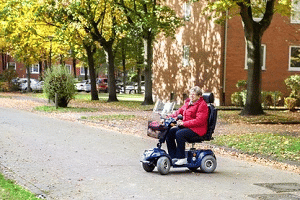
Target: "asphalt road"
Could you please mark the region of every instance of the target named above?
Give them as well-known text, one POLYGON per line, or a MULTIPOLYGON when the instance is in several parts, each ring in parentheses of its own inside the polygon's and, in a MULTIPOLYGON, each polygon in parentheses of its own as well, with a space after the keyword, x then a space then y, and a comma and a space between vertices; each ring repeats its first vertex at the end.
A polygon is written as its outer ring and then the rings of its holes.
POLYGON ((16 180, 36 194, 43 194, 48 199, 94 199, 193 199, 197 200, 244 199, 300 199, 300 175, 256 164, 217 155, 218 166, 215 172, 211 174, 197 173, 192 172, 185 168, 173 169, 165 176, 160 175, 155 168, 153 173, 148 173, 143 170, 139 161, 143 151, 156 146, 157 140, 122 134, 97 127, 88 126, 79 122, 72 122, 59 120, 28 112, 0 107, 0 165, 3 173, 16 180))

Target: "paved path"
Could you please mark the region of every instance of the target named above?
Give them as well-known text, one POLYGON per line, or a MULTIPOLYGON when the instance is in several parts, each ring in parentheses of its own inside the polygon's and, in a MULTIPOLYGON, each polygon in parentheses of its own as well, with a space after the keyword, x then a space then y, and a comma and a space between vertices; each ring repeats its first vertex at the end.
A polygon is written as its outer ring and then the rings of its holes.
POLYGON ((254 199, 260 197, 264 199, 279 199, 283 197, 287 199, 300 199, 300 174, 278 170, 256 164, 238 160, 227 157, 218 156, 218 166, 215 173, 209 174, 191 172, 184 168, 171 170, 170 174, 166 176, 159 175, 157 171, 150 173, 145 172, 142 168, 139 159, 144 149, 153 148, 156 144, 156 140, 123 134, 98 127, 92 127, 76 122, 65 121, 51 118, 24 111, 0 107, 0 165, 4 173, 37 194, 43 194, 49 199, 144 199, 199 199, 203 200, 210 199, 254 199), (281 192, 277 189, 282 188, 286 190, 281 192), (286 189, 293 189, 292 192, 286 189))

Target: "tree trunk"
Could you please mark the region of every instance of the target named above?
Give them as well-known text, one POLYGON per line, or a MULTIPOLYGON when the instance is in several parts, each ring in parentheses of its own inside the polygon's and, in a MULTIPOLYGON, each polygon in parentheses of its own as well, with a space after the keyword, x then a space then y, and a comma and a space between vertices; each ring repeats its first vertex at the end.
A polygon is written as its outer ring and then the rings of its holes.
POLYGON ((122 40, 121 50, 122 54, 122 58, 123 74, 123 88, 125 94, 126 92, 126 82, 127 78, 126 65, 126 52, 125 47, 124 40, 122 40))
POLYGON ((88 68, 86 67, 84 67, 85 76, 85 80, 88 80, 88 68))
POLYGON ((248 56, 247 65, 248 63, 247 95, 246 103, 244 108, 241 113, 241 115, 259 115, 264 114, 261 104, 261 58, 261 40, 264 32, 269 26, 272 20, 274 14, 274 10, 275 0, 268 0, 266 5, 265 12, 261 21, 259 22, 254 22, 252 14, 252 7, 244 2, 238 2, 240 9, 240 13, 243 22, 247 48, 248 56))
POLYGON ((39 61, 39 80, 42 81, 43 79, 43 67, 42 66, 43 62, 41 61, 39 61))
POLYGON ((241 115, 257 115, 264 114, 261 104, 261 36, 253 28, 254 32, 254 33, 250 35, 253 35, 251 39, 246 37, 247 48, 248 56, 247 65, 248 63, 248 69, 247 90, 247 94, 246 103, 244 108, 241 113, 241 115))
POLYGON ((1 52, 2 62, 2 68, 4 72, 6 66, 5 65, 5 60, 4 55, 5 57, 4 52, 2 48, 1 52))
POLYGON ((91 82, 90 81, 91 87, 91 100, 99 100, 97 88, 96 90, 96 82, 95 69, 94 58, 93 56, 95 52, 95 46, 94 49, 91 45, 85 44, 84 46, 87 52, 88 60, 89 70, 90 74, 90 78, 91 82))
POLYGON ((144 39, 145 51, 146 51, 145 53, 147 57, 148 58, 146 60, 147 64, 145 68, 145 93, 144 102, 141 104, 144 105, 151 105, 153 104, 152 91, 152 67, 153 51, 152 47, 153 39, 151 31, 147 31, 146 37, 144 39))
POLYGON ((108 60, 108 87, 109 95, 108 102, 111 102, 118 101, 116 94, 115 73, 114 75, 114 57, 113 46, 113 42, 111 41, 112 42, 107 42, 104 48, 107 54, 108 60))
POLYGON ((76 59, 74 56, 72 59, 73 64, 73 68, 74 78, 76 78, 77 77, 76 72, 76 59))
POLYGON ((26 65, 27 73, 27 88, 26 92, 32 92, 31 85, 31 79, 30 81, 31 77, 30 66, 28 65, 26 65))

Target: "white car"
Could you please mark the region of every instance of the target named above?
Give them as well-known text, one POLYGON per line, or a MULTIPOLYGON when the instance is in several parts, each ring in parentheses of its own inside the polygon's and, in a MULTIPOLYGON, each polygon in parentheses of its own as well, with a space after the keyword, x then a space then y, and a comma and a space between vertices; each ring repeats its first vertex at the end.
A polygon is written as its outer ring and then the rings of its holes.
MULTIPOLYGON (((40 83, 37 79, 30 79, 30 88, 34 91, 41 91, 42 89, 42 84, 44 83, 40 83)), ((19 88, 23 91, 26 91, 28 87, 28 83, 27 80, 28 82, 27 78, 23 78, 19 80, 20 86, 19 84, 19 88)))
MULTIPOLYGON (((145 91, 145 81, 141 81, 141 92, 144 93, 145 91)), ((138 89, 138 83, 135 83, 135 90, 137 93, 138 89)))
POLYGON ((84 80, 80 82, 75 84, 75 86, 78 92, 79 91, 85 91, 85 85, 88 84, 89 84, 89 80, 84 80))
POLYGON ((86 83, 83 87, 83 91, 87 92, 91 92, 91 84, 90 83, 86 83))

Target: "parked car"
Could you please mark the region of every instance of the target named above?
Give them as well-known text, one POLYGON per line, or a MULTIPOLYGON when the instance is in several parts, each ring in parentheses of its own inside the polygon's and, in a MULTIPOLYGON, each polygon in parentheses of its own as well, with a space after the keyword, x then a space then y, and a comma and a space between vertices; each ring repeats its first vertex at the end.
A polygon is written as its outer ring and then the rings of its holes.
POLYGON ((126 88, 125 86, 126 89, 125 90, 127 91, 124 91, 124 87, 122 84, 121 87, 121 92, 124 93, 130 93, 128 94, 136 93, 135 87, 135 83, 130 83, 126 84, 126 88))
POLYGON ((83 80, 80 82, 75 84, 75 86, 78 92, 83 91, 84 91, 84 88, 86 84, 89 84, 89 80, 83 80))
MULTIPOLYGON (((40 82, 36 79, 30 79, 30 88, 34 91, 42 91, 42 87, 44 82, 42 82, 44 81, 40 82)), ((28 82, 27 78, 22 78, 18 80, 19 84, 19 89, 22 91, 26 91, 28 87, 28 83, 27 80, 28 82)))
POLYGON ((31 86, 32 90, 36 92, 40 92, 43 91, 44 81, 39 81, 38 83, 31 86))
MULTIPOLYGON (((141 92, 144 93, 145 91, 145 81, 141 81, 141 92)), ((135 90, 137 93, 138 89, 138 83, 135 83, 135 90)))
POLYGON ((91 92, 91 83, 89 82, 83 85, 83 91, 87 92, 91 92))
POLYGON ((106 78, 101 78, 99 79, 98 80, 96 86, 97 89, 99 93, 102 92, 103 92, 107 93, 108 91, 108 79, 106 78))

